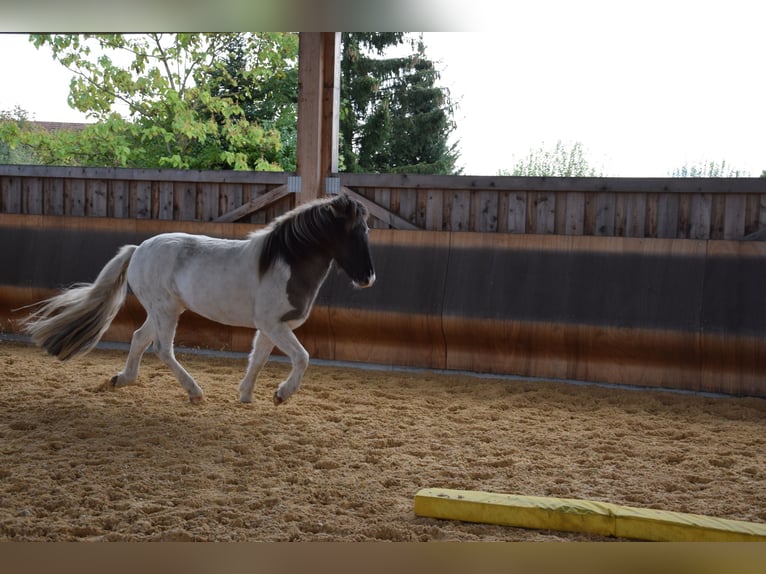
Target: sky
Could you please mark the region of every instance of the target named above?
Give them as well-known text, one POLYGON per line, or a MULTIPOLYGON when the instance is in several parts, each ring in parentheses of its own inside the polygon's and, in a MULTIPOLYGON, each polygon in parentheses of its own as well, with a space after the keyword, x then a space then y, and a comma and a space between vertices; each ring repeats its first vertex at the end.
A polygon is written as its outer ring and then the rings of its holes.
MULTIPOLYGON (((551 3, 539 0, 532 2, 508 2, 503 22, 493 22, 480 32, 425 32, 426 55, 436 62, 441 74, 440 85, 450 90, 451 98, 457 102, 455 139, 459 142, 460 165, 465 175, 496 175, 500 169, 510 170, 534 148, 581 142, 589 162, 606 176, 664 177, 680 166, 716 161, 758 177, 766 167, 766 121, 763 76, 766 41, 761 29, 759 3, 740 0, 654 3, 592 2, 551 3)), ((67 107, 70 73, 52 59, 47 49, 36 50, 23 34, 0 34, 0 111, 19 105, 41 121, 85 121, 84 115, 67 107)))

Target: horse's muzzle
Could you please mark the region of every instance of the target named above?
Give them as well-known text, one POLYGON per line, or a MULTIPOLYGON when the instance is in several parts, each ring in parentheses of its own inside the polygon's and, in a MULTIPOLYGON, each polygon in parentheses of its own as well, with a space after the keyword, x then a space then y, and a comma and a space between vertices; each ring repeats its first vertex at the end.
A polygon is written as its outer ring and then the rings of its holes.
POLYGON ((360 289, 367 288, 371 287, 374 283, 376 279, 375 273, 372 273, 366 280, 362 281, 352 281, 353 286, 360 289))

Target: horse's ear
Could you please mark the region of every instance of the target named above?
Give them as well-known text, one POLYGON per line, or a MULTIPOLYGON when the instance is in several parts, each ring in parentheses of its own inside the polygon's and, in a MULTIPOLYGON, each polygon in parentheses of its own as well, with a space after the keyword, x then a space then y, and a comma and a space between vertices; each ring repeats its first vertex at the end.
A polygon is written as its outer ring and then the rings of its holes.
POLYGON ((354 204, 348 196, 344 194, 342 194, 335 198, 328 204, 334 216, 343 219, 353 219, 355 207, 354 204))
POLYGON ((342 194, 335 198, 328 204, 334 216, 345 221, 345 226, 349 232, 361 220, 366 221, 368 217, 368 211, 366 207, 363 203, 352 198, 344 194, 342 194))

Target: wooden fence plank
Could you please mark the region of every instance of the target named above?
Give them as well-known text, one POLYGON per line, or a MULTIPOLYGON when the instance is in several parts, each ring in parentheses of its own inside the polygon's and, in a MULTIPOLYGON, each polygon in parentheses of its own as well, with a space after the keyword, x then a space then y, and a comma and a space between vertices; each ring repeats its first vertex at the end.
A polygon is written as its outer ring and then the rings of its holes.
MULTIPOLYGON (((255 200, 259 196, 269 191, 268 186, 260 184, 243 184, 243 191, 242 206, 247 202, 255 200)), ((255 224, 266 224, 266 214, 262 211, 255 211, 239 221, 255 224)))
POLYGON ((498 218, 497 225, 497 233, 508 233, 508 216, 507 218, 508 210, 508 192, 502 191, 498 193, 498 209, 497 214, 498 218))
POLYGON ((760 197, 756 195, 746 195, 746 209, 744 236, 746 236, 752 233, 759 231, 760 227, 759 222, 759 215, 760 197))
POLYGON ((523 191, 514 191, 507 194, 507 200, 508 208, 505 216, 507 229, 508 233, 522 234, 527 232, 526 222, 527 202, 528 194, 523 191))
POLYGON ((609 236, 614 235, 616 198, 614 193, 597 193, 595 196, 595 206, 594 235, 601 236, 609 236))
POLYGON ((616 196, 615 207, 614 235, 618 237, 625 237, 626 235, 627 199, 626 194, 619 194, 616 196))
POLYGON ((745 196, 740 194, 727 194, 725 198, 724 210, 723 239, 741 239, 745 234, 745 225, 746 205, 745 196))
POLYGON ((414 221, 415 225, 422 229, 425 229, 426 208, 427 200, 427 190, 419 189, 415 191, 416 197, 416 216, 414 221))
POLYGON ((5 213, 18 214, 22 213, 21 188, 21 178, 15 177, 0 180, 0 203, 5 213))
POLYGON ((533 200, 535 212, 535 222, 534 233, 539 234, 553 234, 555 229, 555 216, 556 212, 555 205, 555 194, 551 192, 540 192, 532 194, 535 200, 533 200))
POLYGON ((187 220, 191 221, 196 219, 196 184, 187 182, 174 184, 173 200, 174 200, 174 219, 181 220, 187 220))
POLYGON ((717 194, 712 194, 710 220, 710 226, 709 239, 723 239, 725 220, 725 200, 726 198, 724 194, 716 193, 717 194))
POLYGON ((225 214, 243 204, 243 184, 229 183, 219 185, 219 214, 225 214))
MULTIPOLYGON (((390 211, 391 199, 391 190, 388 188, 374 188, 372 200, 386 210, 390 211)), ((388 229, 391 227, 387 222, 377 218, 373 218, 374 228, 384 229, 388 229)))
POLYGON ((198 200, 200 205, 198 211, 199 216, 202 221, 214 221, 219 215, 219 188, 217 183, 201 183, 199 186, 198 200))
POLYGON ((39 215, 43 213, 43 205, 42 182, 41 178, 24 178, 22 182, 21 198, 22 206, 22 213, 28 214, 39 215))
POLYGON ((495 232, 497 229, 497 207, 498 197, 496 192, 480 191, 482 192, 473 192, 471 200, 471 206, 472 220, 470 230, 478 232, 495 232))
POLYGON ((138 219, 150 219, 152 212, 152 186, 151 182, 143 181, 132 181, 129 186, 130 198, 130 212, 133 218, 138 219))
POLYGON ((683 237, 679 232, 679 195, 659 194, 657 202, 657 213, 656 238, 670 238, 683 237))
POLYGON ((21 165, 0 165, 0 178, 9 176, 68 179, 91 179, 158 182, 185 183, 223 183, 258 184, 272 186, 284 184, 287 176, 296 174, 289 172, 264 172, 221 170, 193 170, 160 168, 156 169, 128 168, 21 165))
POLYGON ((654 193, 646 195, 646 214, 645 237, 653 238, 657 238, 657 226, 658 204, 658 194, 654 193))
POLYGON ((107 199, 108 181, 104 180, 85 180, 86 212, 87 215, 97 217, 107 217, 107 199))
POLYGON ((470 192, 466 191, 456 191, 451 194, 451 200, 449 206, 449 218, 448 231, 469 231, 468 225, 470 213, 470 192))
POLYGON ((689 195, 680 195, 678 198, 678 219, 677 238, 690 238, 691 230, 691 199, 689 195))
POLYGON ((646 205, 647 195, 643 193, 634 193, 626 195, 625 222, 625 231, 624 235, 628 237, 644 237, 646 232, 646 213, 647 215, 646 205))
POLYGON ((712 194, 692 194, 690 200, 689 229, 689 233, 688 237, 691 239, 708 239, 710 236, 712 199, 712 194))
POLYGON ((45 215, 64 215, 64 204, 63 179, 48 178, 43 180, 43 211, 45 215))
POLYGON ((174 187, 172 182, 155 182, 153 188, 153 197, 156 197, 156 203, 157 207, 155 217, 160 220, 173 220, 173 201, 174 187))
POLYGON ((566 227, 567 223, 566 216, 566 202, 567 194, 562 192, 555 192, 555 216, 554 234, 561 235, 566 234, 566 227))
POLYGON ((399 203, 398 216, 416 226, 417 216, 417 190, 398 190, 399 203))
POLYGON ((444 194, 436 190, 427 190, 425 212, 425 229, 432 231, 440 231, 443 229, 444 215, 444 194))
POLYGON ((111 184, 107 198, 107 216, 117 218, 125 218, 129 217, 130 203, 129 182, 124 180, 113 180, 111 184))
POLYGON ((65 214, 75 216, 85 216, 85 180, 79 179, 68 179, 64 181, 64 200, 65 214))
POLYGON ((570 235, 583 235, 585 222, 585 212, 586 198, 584 193, 578 192, 566 194, 566 221, 565 234, 570 235))

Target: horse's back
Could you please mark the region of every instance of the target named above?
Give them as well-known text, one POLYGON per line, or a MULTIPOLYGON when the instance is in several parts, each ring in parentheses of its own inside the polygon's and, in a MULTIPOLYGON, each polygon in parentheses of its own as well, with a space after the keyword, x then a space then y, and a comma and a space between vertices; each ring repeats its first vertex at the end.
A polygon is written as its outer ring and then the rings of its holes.
POLYGON ((146 240, 136 250, 128 272, 128 282, 141 303, 146 307, 157 306, 173 306, 191 310, 214 321, 245 326, 252 325, 253 296, 258 278, 256 270, 257 246, 252 240, 224 239, 178 232, 157 235, 146 240))

